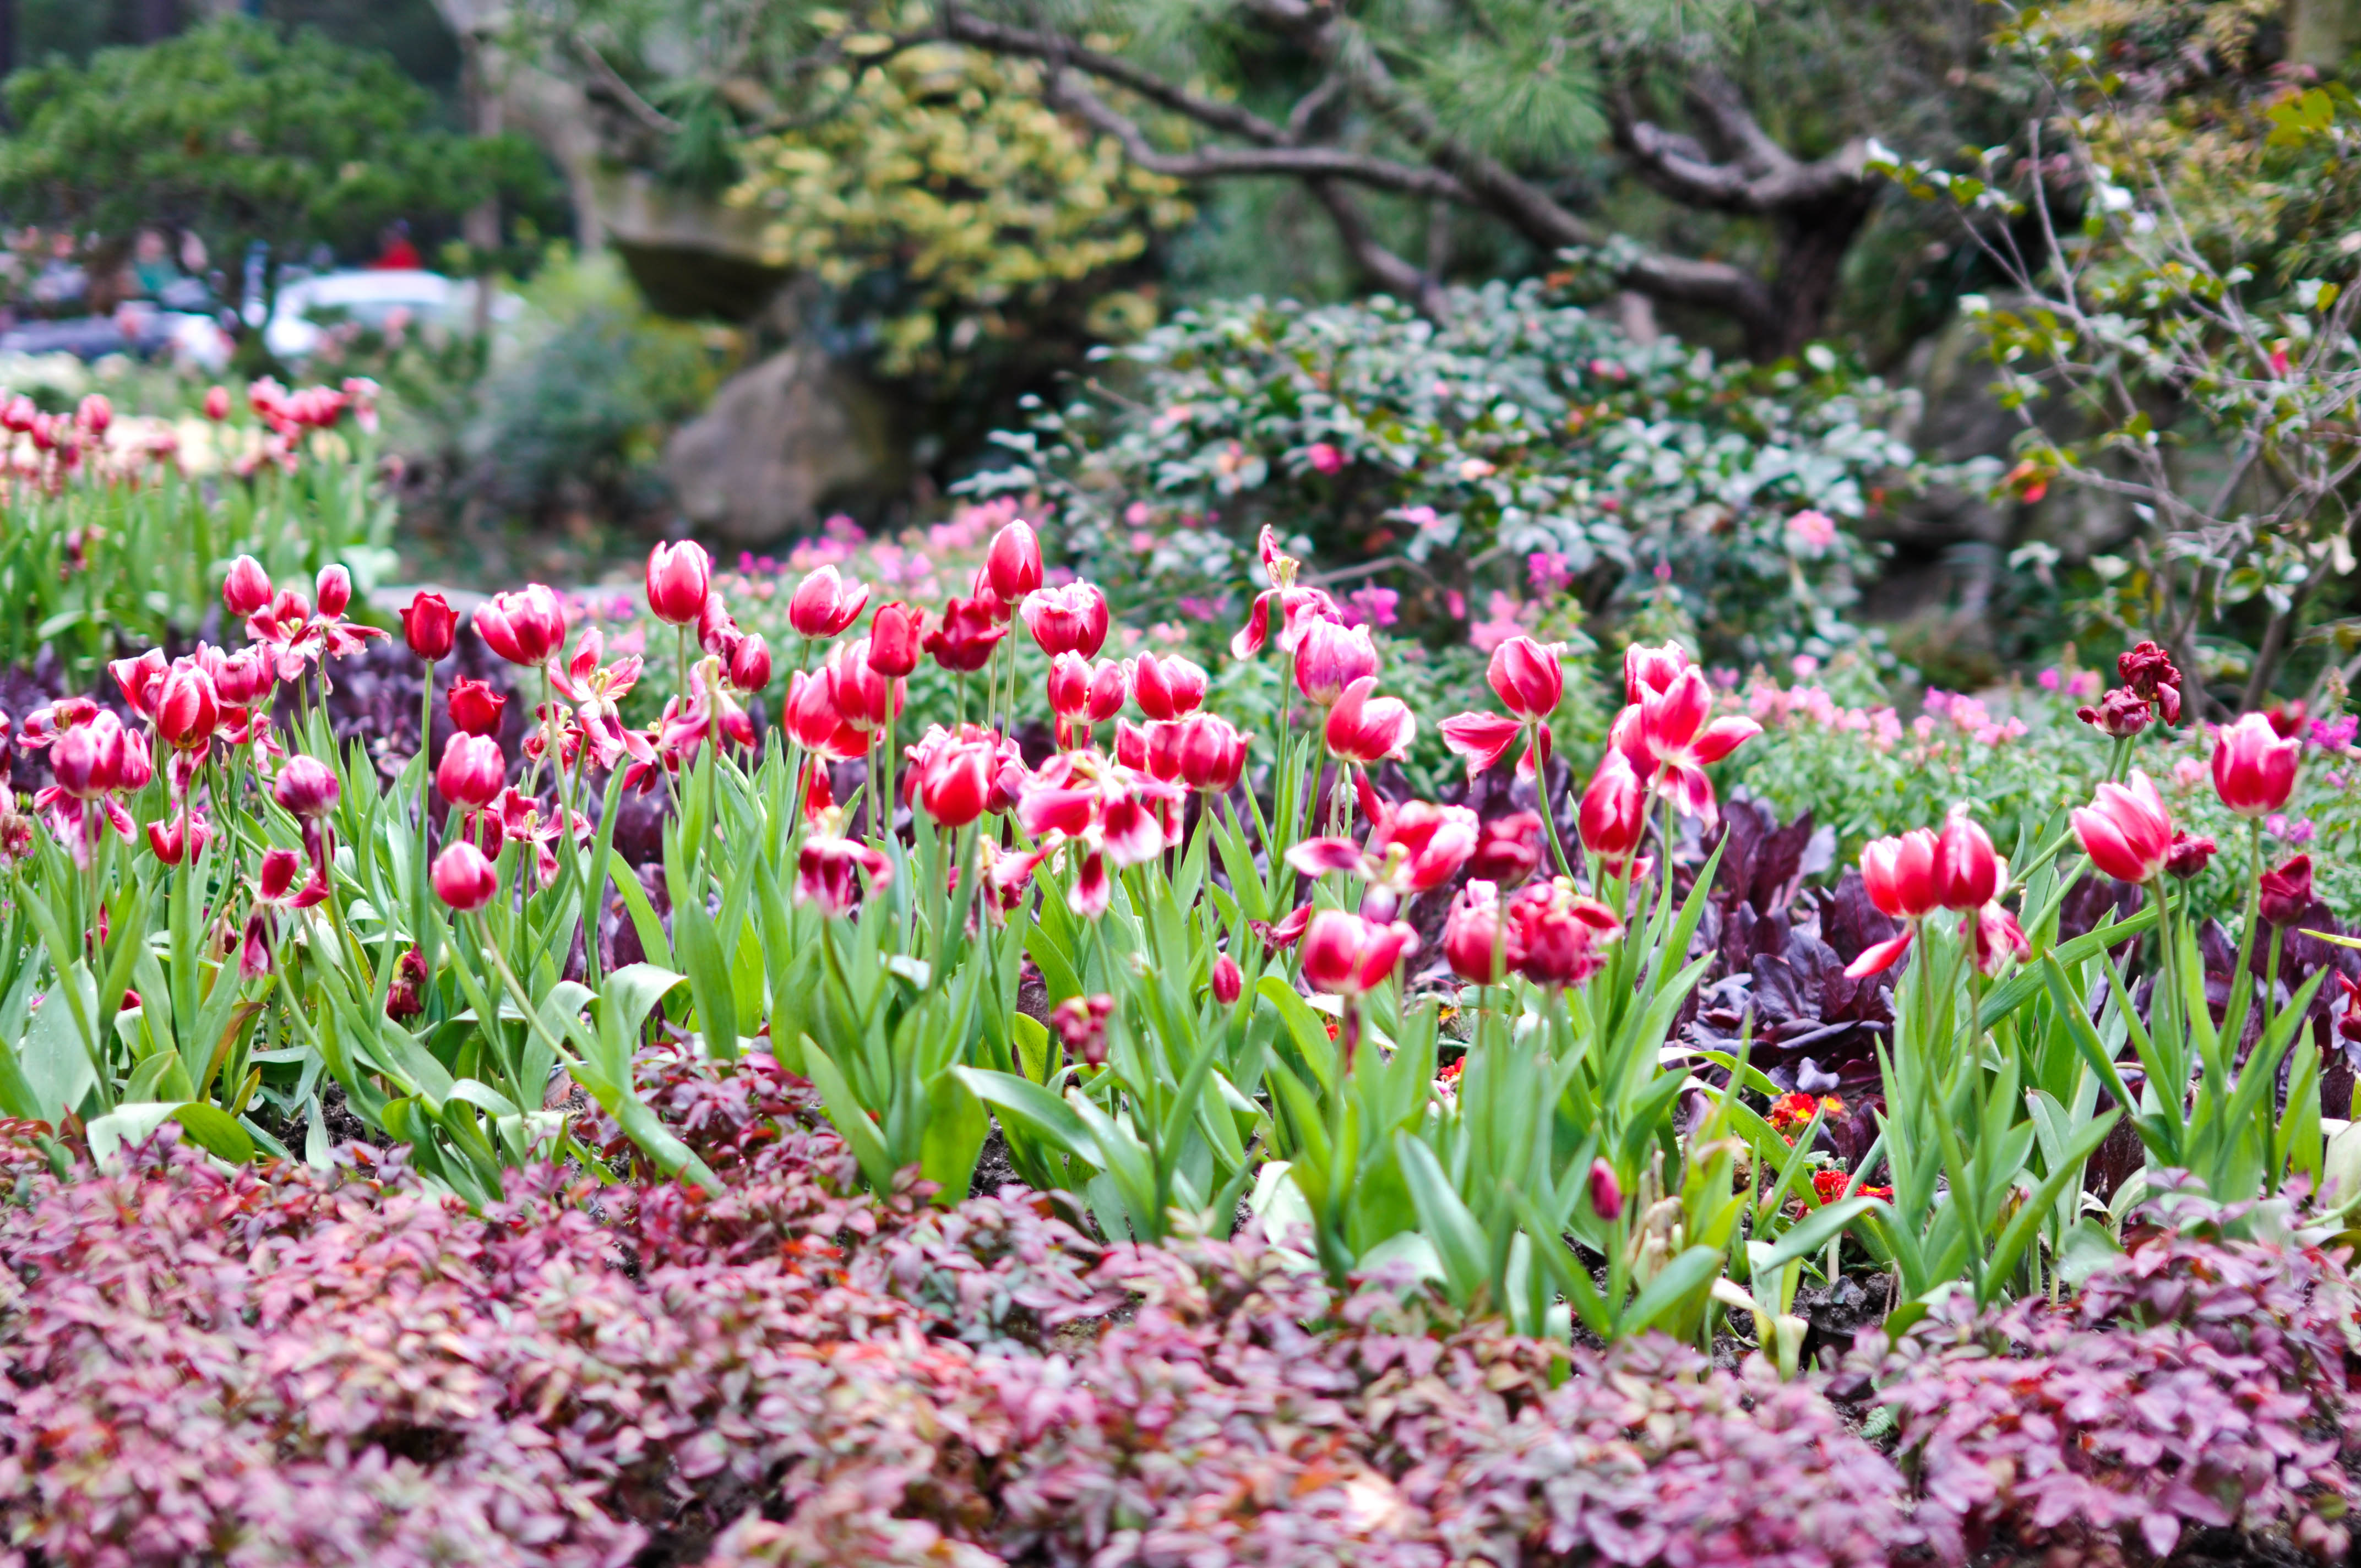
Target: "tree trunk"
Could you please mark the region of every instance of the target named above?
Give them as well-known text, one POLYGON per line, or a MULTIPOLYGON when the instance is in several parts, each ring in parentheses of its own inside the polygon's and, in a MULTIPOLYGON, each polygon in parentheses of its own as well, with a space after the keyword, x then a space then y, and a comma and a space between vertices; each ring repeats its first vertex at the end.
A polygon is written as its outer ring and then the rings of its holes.
POLYGON ((2290 0, 2288 16, 2288 57, 2292 62, 2333 71, 2342 66, 2356 44, 2361 44, 2361 0, 2290 0))
POLYGON ((1844 261, 1870 214, 1874 193, 1865 184, 1824 201, 1777 212, 1773 220, 1775 241, 1775 270, 1773 280, 1773 312, 1771 321, 1748 323, 1748 352, 1763 363, 1795 354, 1823 333, 1840 282, 1844 261))

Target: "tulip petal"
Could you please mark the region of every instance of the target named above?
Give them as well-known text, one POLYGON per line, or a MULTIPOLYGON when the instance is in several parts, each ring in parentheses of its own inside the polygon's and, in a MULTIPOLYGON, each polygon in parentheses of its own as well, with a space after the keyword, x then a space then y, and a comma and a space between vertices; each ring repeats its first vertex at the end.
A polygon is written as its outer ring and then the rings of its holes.
POLYGON ((1912 945, 1913 932, 1906 930, 1899 936, 1864 949, 1843 971, 1847 978, 1857 980, 1884 972, 1901 959, 1912 945))
POLYGON ((1515 743, 1523 727, 1520 721, 1501 715, 1466 712, 1444 719, 1439 726, 1446 749, 1467 760, 1470 780, 1497 765, 1515 743))

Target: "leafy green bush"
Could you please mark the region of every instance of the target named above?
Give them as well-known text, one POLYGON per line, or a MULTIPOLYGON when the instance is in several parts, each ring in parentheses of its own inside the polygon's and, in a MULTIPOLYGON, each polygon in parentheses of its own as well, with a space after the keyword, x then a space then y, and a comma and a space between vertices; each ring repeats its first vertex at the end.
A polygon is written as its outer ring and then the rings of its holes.
POLYGON ((357 247, 392 218, 457 214, 492 194, 536 191, 547 179, 540 155, 520 137, 467 137, 438 126, 434 101, 385 56, 341 48, 310 29, 288 33, 230 16, 155 46, 101 49, 82 67, 58 59, 9 77, 5 95, 16 133, 0 141, 0 203, 15 220, 50 223, 118 237, 156 224, 197 231, 221 258, 236 258, 255 240, 280 248, 317 242, 357 247))
POLYGON ((1874 554, 1851 530, 1883 505, 1883 487, 1906 478, 1913 454, 1888 430, 1909 400, 1817 348, 1804 361, 1762 369, 1725 364, 1674 339, 1640 346, 1584 310, 1553 303, 1544 283, 1457 291, 1440 322, 1389 301, 1322 308, 1252 300, 1191 309, 1129 347, 1100 351, 1106 378, 1000 441, 1019 463, 973 482, 978 493, 1038 490, 1058 506, 1064 546, 1076 560, 1124 559, 1127 569, 1114 585, 1135 604, 1220 604, 1239 576, 1260 526, 1309 544, 1313 561, 1353 569, 1352 582, 1394 585, 1406 624, 1452 634, 1471 620, 1496 642, 1560 607, 1653 632, 1686 631, 1719 660, 1836 652, 1863 640, 1841 617, 1874 554))

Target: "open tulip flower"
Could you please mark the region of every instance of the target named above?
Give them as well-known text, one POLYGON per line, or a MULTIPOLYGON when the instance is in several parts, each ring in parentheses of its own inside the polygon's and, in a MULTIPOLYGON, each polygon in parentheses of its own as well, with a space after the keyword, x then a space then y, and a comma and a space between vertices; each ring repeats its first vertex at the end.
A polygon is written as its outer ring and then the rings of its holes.
POLYGON ((1712 717, 1713 697, 1703 673, 1691 665, 1669 674, 1669 660, 1661 653, 1642 662, 1632 682, 1640 696, 1620 712, 1610 731, 1609 744, 1621 751, 1641 777, 1684 813, 1700 817, 1709 830, 1719 820, 1718 801, 1705 768, 1720 761, 1762 730, 1759 722, 1742 716, 1712 717))
POLYGON ((2091 806, 2071 812, 2071 827, 2095 868, 2108 876, 2142 885, 2154 882, 2174 846, 2173 821, 2152 781, 2143 773, 2134 772, 2127 784, 2102 783, 2091 806))

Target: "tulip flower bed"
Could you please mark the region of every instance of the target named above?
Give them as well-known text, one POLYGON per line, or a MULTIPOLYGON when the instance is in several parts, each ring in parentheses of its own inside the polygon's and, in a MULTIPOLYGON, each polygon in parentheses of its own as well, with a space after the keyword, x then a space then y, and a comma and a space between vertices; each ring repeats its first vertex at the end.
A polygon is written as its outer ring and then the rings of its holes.
POLYGON ((49 782, 0 821, 0 1102, 19 1161, 0 1335, 27 1437, 0 1455, 16 1543, 40 1559, 434 1557, 487 1533, 521 1559, 1464 1561, 1469 1556, 1857 1563, 2002 1548, 2138 1555, 2211 1529, 2342 1551, 2345 1346, 2361 1343, 2337 1257, 2361 1192, 2344 1042, 2361 1036, 2361 999, 2297 864, 2270 865, 2263 828, 2300 788, 2303 742, 2251 714, 2213 737, 2207 785, 2244 843, 2190 833, 2144 769, 2143 729, 2179 726, 2179 674, 2153 643, 2122 655, 2067 817, 2021 820, 2004 856, 1970 805, 1870 840, 1832 888, 1803 894, 1798 833, 1716 783, 1765 737, 1677 645, 1633 645, 1600 754, 1569 759, 1565 652, 1512 636, 1490 653, 1486 706, 1430 723, 1393 689, 1388 655, 1268 535, 1222 674, 1157 652, 1109 659, 1110 605, 1088 579, 1050 582, 1032 528, 1009 520, 939 612, 817 566, 785 598, 792 649, 741 628, 697 544, 651 554, 642 647, 619 654, 544 585, 491 595, 468 621, 421 593, 393 637, 358 621, 342 565, 291 584, 247 555, 222 571, 236 644, 115 660, 120 708, 64 697, 18 726, 49 782), (415 669, 412 755, 339 738, 335 671, 415 669), (1430 727, 1468 779, 1462 800, 1422 798, 1397 766, 1430 727), (168 1276, 186 1280, 202 1353, 139 1337, 168 1276), (2205 927, 2187 880, 2217 857, 2242 879, 2235 928, 2205 927), (221 1379, 143 1407, 133 1343, 221 1379), (235 1423, 260 1491, 214 1484, 199 1424, 235 1423), (911 723, 906 683, 928 661, 951 686, 953 723, 911 723), (1798 967, 1853 1055, 1840 1072, 1803 1015, 1798 967), (1884 1336, 1841 1376, 1843 1301, 1884 1336), (464 649, 506 665, 511 697, 456 671, 464 649), (1216 696, 1254 684, 1265 718, 1234 723, 1216 696), (2216 1297, 2263 1315, 2225 1338, 2216 1297))

